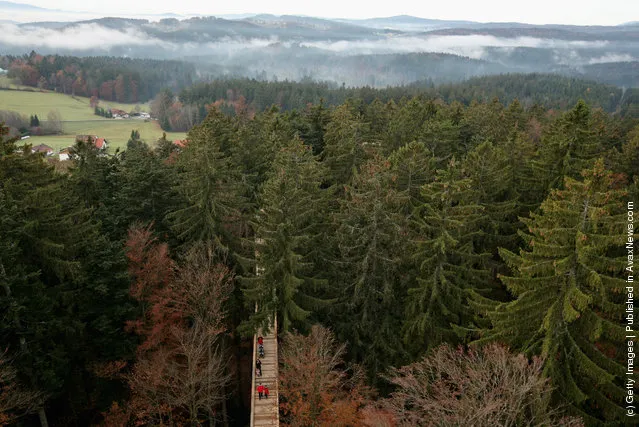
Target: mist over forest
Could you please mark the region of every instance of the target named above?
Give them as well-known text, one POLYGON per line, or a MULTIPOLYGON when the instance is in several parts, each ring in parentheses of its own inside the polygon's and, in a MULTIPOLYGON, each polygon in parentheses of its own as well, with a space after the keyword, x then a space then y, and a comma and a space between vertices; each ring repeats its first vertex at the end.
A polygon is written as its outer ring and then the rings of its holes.
MULTIPOLYGON (((166 14, 104 16, 94 13, 45 8, 0 0, 0 427, 131 427, 154 426, 249 427, 516 426, 590 427, 635 425, 635 403, 634 242, 639 240, 634 212, 639 195, 639 22, 610 26, 535 25, 512 22, 445 21, 404 15, 360 20, 286 15, 252 14, 217 16, 166 14)), ((455 2, 453 13, 501 13, 507 8, 501 1, 470 3, 455 2)), ((534 6, 511 4, 518 16, 553 20, 561 7, 552 3, 552 15, 538 1, 534 6)), ((630 12, 606 2, 602 15, 575 2, 568 12, 585 12, 600 22, 630 12)), ((113 0, 95 8, 162 8, 162 2, 113 0)), ((374 14, 370 3, 357 10, 374 14)), ((170 6, 188 9, 188 0, 170 6)))
POLYGON ((294 16, 255 15, 236 19, 202 16, 193 17, 101 18, 68 22, 59 21, 29 22, 0 21, 0 53, 20 55, 34 50, 42 54, 60 54, 78 56, 113 56, 185 60, 196 64, 201 78, 244 77, 266 80, 303 80, 331 81, 341 85, 382 87, 409 84, 416 81, 429 79, 435 84, 461 81, 471 77, 504 73, 556 73, 573 77, 583 77, 623 87, 639 86, 637 70, 639 55, 639 25, 602 26, 532 25, 513 23, 481 23, 465 21, 439 21, 406 16, 361 20, 333 20, 294 16))

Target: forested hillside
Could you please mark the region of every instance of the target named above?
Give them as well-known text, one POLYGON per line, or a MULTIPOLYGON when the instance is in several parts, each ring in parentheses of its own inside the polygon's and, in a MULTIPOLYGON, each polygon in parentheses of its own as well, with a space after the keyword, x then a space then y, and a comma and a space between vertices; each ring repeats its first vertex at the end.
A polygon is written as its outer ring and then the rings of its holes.
POLYGON ((17 79, 20 84, 72 95, 90 97, 94 96, 106 101, 114 101, 126 103, 145 102, 153 98, 163 87, 178 90, 190 85, 195 81, 195 66, 182 61, 174 61, 109 57, 80 57, 53 55, 42 56, 32 51, 30 55, 18 56, 0 56, 0 67, 8 71, 8 77, 17 79))
MULTIPOLYGON (((626 345, 623 332, 626 203, 639 197, 639 128, 637 122, 578 101, 562 111, 512 101, 458 102, 454 90, 443 100, 409 96, 413 88, 358 92, 377 99, 356 100, 358 91, 288 83, 272 85, 259 101, 259 82, 238 80, 238 94, 247 98, 229 115, 210 104, 206 118, 190 130, 185 146, 162 139, 153 147, 138 140, 134 131, 125 151, 104 157, 89 144, 77 143, 71 166, 55 164, 0 134, 0 344, 0 424, 36 425, 247 425, 251 335, 276 312, 283 341, 281 360, 281 423, 287 425, 408 425, 584 425, 622 425, 630 419, 624 416, 626 345), (275 107, 260 111, 257 103, 284 103, 273 94, 300 97, 282 110, 275 107), (300 105, 323 97, 327 102, 300 105)), ((209 104, 224 96, 214 83, 182 93, 184 103, 209 104)), ((609 102, 605 91, 593 88, 593 97, 609 102)))
MULTIPOLYGON (((159 59, 188 60, 216 78, 241 77, 299 81, 305 78, 355 86, 385 87, 410 84, 427 78, 438 84, 459 82, 472 77, 508 73, 555 73, 570 77, 586 78, 623 87, 638 86, 639 33, 634 25, 534 25, 516 22, 445 21, 405 16, 359 20, 332 19, 306 16, 267 14, 237 17, 171 15, 167 20, 160 15, 139 19, 111 16, 85 20, 80 15, 70 14, 61 20, 60 10, 50 16, 47 22, 0 23, 3 36, 0 40, 0 52, 16 55, 33 50, 46 55, 55 54, 159 59)), ((116 81, 118 74, 105 79, 116 81)))
POLYGON ((474 101, 489 102, 496 98, 508 104, 516 100, 526 108, 537 106, 542 108, 564 110, 574 105, 581 98, 594 107, 599 107, 608 112, 633 117, 638 117, 635 105, 636 90, 620 88, 591 81, 549 74, 507 74, 468 79, 462 83, 435 85, 429 80, 406 85, 378 89, 369 86, 359 87, 345 87, 327 82, 301 81, 270 82, 251 79, 223 79, 195 84, 182 90, 177 96, 172 91, 163 91, 157 96, 153 105, 154 114, 164 129, 186 131, 195 123, 201 122, 210 107, 215 106, 225 113, 233 115, 238 111, 246 110, 252 113, 263 111, 274 105, 284 111, 305 109, 308 103, 336 106, 348 100, 369 104, 374 100, 399 102, 404 98, 419 96, 448 103, 456 101, 468 106, 474 101))

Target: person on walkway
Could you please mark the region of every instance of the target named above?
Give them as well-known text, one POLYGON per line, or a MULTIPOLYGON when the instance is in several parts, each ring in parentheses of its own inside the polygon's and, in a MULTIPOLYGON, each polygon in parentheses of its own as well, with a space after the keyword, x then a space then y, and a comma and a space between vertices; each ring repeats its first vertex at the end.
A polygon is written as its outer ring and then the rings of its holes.
POLYGON ((258 358, 256 362, 256 375, 260 377, 262 376, 262 369, 261 371, 262 364, 260 359, 258 358))
POLYGON ((261 400, 263 396, 264 390, 264 386, 260 383, 257 388, 258 396, 259 396, 259 400, 261 400))
POLYGON ((258 354, 260 358, 263 358, 264 356, 264 349, 263 345, 258 345, 258 354))
POLYGON ((263 390, 264 392, 265 398, 268 398, 269 395, 269 391, 268 386, 264 386, 264 390, 263 390))
POLYGON ((261 336, 260 335, 257 339, 257 341, 259 345, 263 345, 263 337, 261 336))

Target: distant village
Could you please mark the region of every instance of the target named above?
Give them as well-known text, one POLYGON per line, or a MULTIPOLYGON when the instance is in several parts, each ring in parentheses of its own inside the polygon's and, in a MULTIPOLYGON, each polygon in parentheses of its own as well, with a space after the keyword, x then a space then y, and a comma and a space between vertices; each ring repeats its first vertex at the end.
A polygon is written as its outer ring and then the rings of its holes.
MULTIPOLYGON (((76 135, 76 142, 92 143, 100 152, 106 154, 106 150, 108 149, 108 141, 104 138, 94 135, 76 135)), ((53 148, 45 144, 39 144, 31 148, 32 153, 40 153, 47 157, 52 157, 56 154, 53 148)), ((68 160, 73 156, 72 147, 67 147, 60 150, 57 154, 60 161, 64 161, 68 160)))
POLYGON ((116 119, 152 119, 149 113, 145 112, 131 113, 127 113, 126 111, 113 108, 109 110, 111 114, 111 118, 116 119))
MULTIPOLYGON (((76 135, 75 141, 77 142, 92 143, 101 155, 107 155, 108 144, 109 144, 107 139, 94 135, 76 135)), ((55 158, 55 150, 51 147, 45 144, 39 144, 31 148, 32 153, 40 153, 46 157, 55 158)), ((70 160, 73 156, 72 147, 67 147, 60 150, 57 154, 58 160, 63 161, 70 160)), ((172 142, 175 147, 179 151, 185 148, 188 140, 177 139, 172 142)))
MULTIPOLYGON (((121 109, 111 108, 105 110, 96 107, 96 114, 109 118, 122 120, 125 119, 151 120, 150 114, 146 112, 127 112, 121 109)), ((53 148, 45 144, 39 144, 31 148, 32 153, 40 153, 47 157, 53 157, 57 156, 60 161, 64 161, 69 160, 73 156, 71 147, 62 148, 57 154, 53 148)), ((108 139, 95 135, 76 135, 75 142, 91 143, 105 156, 108 148, 108 139)), ((26 134, 21 137, 22 140, 30 139, 30 135, 26 134)), ((177 146, 181 147, 182 141, 177 141, 177 146)))

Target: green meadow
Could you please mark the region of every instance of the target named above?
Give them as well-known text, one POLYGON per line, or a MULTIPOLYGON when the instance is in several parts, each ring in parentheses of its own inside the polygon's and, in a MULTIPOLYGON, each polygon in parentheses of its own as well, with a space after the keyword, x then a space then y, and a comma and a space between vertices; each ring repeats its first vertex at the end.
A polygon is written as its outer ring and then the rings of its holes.
MULTIPOLYGON (((142 140, 152 146, 161 137, 163 132, 159 125, 156 121, 130 120, 122 120, 104 119, 106 120, 83 121, 67 122, 63 123, 63 129, 64 135, 36 136, 29 138, 28 142, 33 145, 44 144, 48 145, 57 150, 73 145, 76 135, 80 134, 91 135, 106 138, 109 144, 109 151, 114 152, 116 148, 125 148, 132 130, 138 130, 142 140)), ((167 139, 173 140, 178 139, 185 139, 186 133, 167 133, 167 139)))
MULTIPOLYGON (((33 136, 27 141, 33 145, 46 144, 57 150, 72 145, 75 140, 75 136, 79 134, 87 134, 96 135, 107 139, 109 143, 109 151, 113 152, 117 148, 124 148, 133 129, 138 130, 143 140, 152 145, 161 137, 163 132, 158 123, 152 120, 147 121, 135 119, 107 119, 94 114, 87 97, 76 97, 48 91, 28 90, 0 90, 0 110, 14 111, 27 116, 36 115, 43 121, 47 119, 47 114, 54 109, 60 113, 62 119, 63 135, 33 136)), ((139 105, 141 111, 150 111, 149 103, 144 104, 125 104, 101 101, 99 105, 104 108, 116 108, 129 112, 139 105)), ((167 139, 181 139, 185 138, 186 133, 167 133, 167 139)))
MULTIPOLYGON (((83 97, 74 97, 67 95, 48 91, 8 90, 0 90, 0 110, 14 111, 27 116, 36 114, 42 120, 46 120, 47 114, 52 110, 57 110, 61 115, 63 121, 89 120, 108 120, 95 115, 93 110, 90 106, 89 98, 83 97)), ((149 112, 150 108, 149 103, 139 104, 126 104, 111 102, 100 101, 100 106, 104 108, 116 108, 129 112, 139 105, 141 111, 149 112)))

